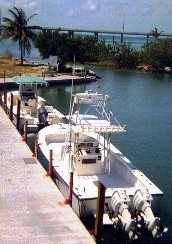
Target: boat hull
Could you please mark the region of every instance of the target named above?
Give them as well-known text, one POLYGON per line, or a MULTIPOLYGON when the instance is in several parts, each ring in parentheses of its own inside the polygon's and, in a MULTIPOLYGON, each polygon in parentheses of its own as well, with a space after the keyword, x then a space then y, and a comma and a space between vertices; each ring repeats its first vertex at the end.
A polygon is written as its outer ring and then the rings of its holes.
MULTIPOLYGON (((75 192, 73 190, 72 195, 72 207, 75 212, 78 216, 79 218, 83 219, 94 216, 95 217, 96 216, 98 200, 98 197, 92 198, 84 198, 75 192)), ((69 182, 67 183, 58 173, 54 167, 53 172, 53 178, 58 188, 63 195, 65 199, 68 199, 69 195, 69 182)), ((152 208, 155 213, 156 213, 159 206, 159 203, 162 197, 161 193, 153 196, 152 208)), ((111 197, 109 196, 105 196, 105 203, 106 203, 109 205, 107 206, 111 206, 111 197)), ((112 220, 105 218, 104 220, 104 224, 113 224, 112 220)), ((107 209, 108 208, 104 207, 104 214, 107 215, 107 209)), ((133 194, 132 196, 129 196, 132 204, 133 201, 133 194)), ((134 211, 134 206, 131 204, 130 206, 132 211, 134 211)), ((97 197, 98 195, 98 188, 97 190, 97 197)), ((118 189, 117 187, 116 191, 118 189)), ((114 190, 115 192, 115 187, 114 190)))

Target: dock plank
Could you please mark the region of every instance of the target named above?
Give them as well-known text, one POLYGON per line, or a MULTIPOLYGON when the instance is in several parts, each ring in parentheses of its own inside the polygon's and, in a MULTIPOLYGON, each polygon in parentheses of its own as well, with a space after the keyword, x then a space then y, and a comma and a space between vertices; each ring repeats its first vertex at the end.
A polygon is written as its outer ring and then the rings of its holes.
POLYGON ((21 139, 20 135, 8 118, 0 106, 0 186, 0 243, 81 243, 94 243, 92 238, 72 209, 68 205, 60 206, 60 201, 64 199, 62 195, 54 183, 50 178, 45 176, 46 172, 41 165, 35 158, 36 163, 26 163, 25 158, 32 158, 32 153, 27 145, 21 139))

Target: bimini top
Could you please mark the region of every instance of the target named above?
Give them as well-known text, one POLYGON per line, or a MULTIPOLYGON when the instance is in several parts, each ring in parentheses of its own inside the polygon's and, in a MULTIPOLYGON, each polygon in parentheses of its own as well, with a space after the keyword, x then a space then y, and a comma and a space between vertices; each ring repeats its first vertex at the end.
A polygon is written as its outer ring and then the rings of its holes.
POLYGON ((45 85, 49 84, 41 77, 31 76, 16 76, 12 77, 12 79, 15 83, 20 84, 35 85, 45 85))

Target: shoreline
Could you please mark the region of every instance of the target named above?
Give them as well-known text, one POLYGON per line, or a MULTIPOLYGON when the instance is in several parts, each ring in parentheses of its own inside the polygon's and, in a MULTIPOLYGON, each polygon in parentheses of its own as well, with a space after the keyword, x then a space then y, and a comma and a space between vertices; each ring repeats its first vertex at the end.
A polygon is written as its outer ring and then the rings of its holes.
POLYGON ((99 66, 102 67, 111 68, 119 70, 124 70, 139 71, 145 73, 150 72, 160 74, 172 74, 172 71, 170 67, 165 67, 164 71, 160 70, 158 71, 154 71, 152 67, 147 65, 139 65, 134 68, 130 68, 124 67, 120 68, 115 66, 114 64, 110 63, 106 62, 108 63, 102 63, 104 64, 93 62, 94 63, 86 62, 85 65, 99 66))
MULTIPOLYGON (((54 78, 52 79, 53 81, 56 76, 58 81, 60 76, 62 79, 60 80, 64 80, 63 75, 72 76, 72 74, 60 73, 57 72, 50 69, 50 68, 47 64, 40 61, 25 61, 23 66, 20 65, 20 59, 18 58, 4 57, 0 57, 0 73, 1 85, 2 83, 2 79, 6 79, 11 78, 14 76, 21 75, 28 75, 33 76, 44 77, 49 79, 50 77, 54 78)), ((126 70, 137 71, 146 73, 150 72, 160 74, 172 74, 170 67, 166 67, 164 70, 154 71, 150 66, 144 65, 140 65, 135 68, 130 68, 124 67, 126 68, 120 68, 116 67, 113 63, 106 62, 106 63, 91 62, 87 62, 83 65, 100 66, 98 67, 111 68, 121 70, 126 70)), ((59 80, 57 84, 60 84, 59 80)), ((71 77, 67 79, 72 79, 71 77)), ((72 77, 75 78, 75 76, 72 77)), ((83 78, 82 81, 83 83, 83 78)))

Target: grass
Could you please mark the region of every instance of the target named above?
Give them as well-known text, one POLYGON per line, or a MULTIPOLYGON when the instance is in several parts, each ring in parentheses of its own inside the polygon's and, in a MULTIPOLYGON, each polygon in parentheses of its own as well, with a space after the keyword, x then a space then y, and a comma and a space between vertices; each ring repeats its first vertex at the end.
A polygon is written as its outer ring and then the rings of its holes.
POLYGON ((5 73, 5 77, 10 78, 17 75, 26 75, 41 76, 42 72, 45 71, 46 67, 47 66, 40 66, 32 62, 25 62, 23 66, 20 65, 20 61, 19 59, 15 59, 6 57, 0 57, 0 78, 3 78, 4 76, 4 71, 5 73))

